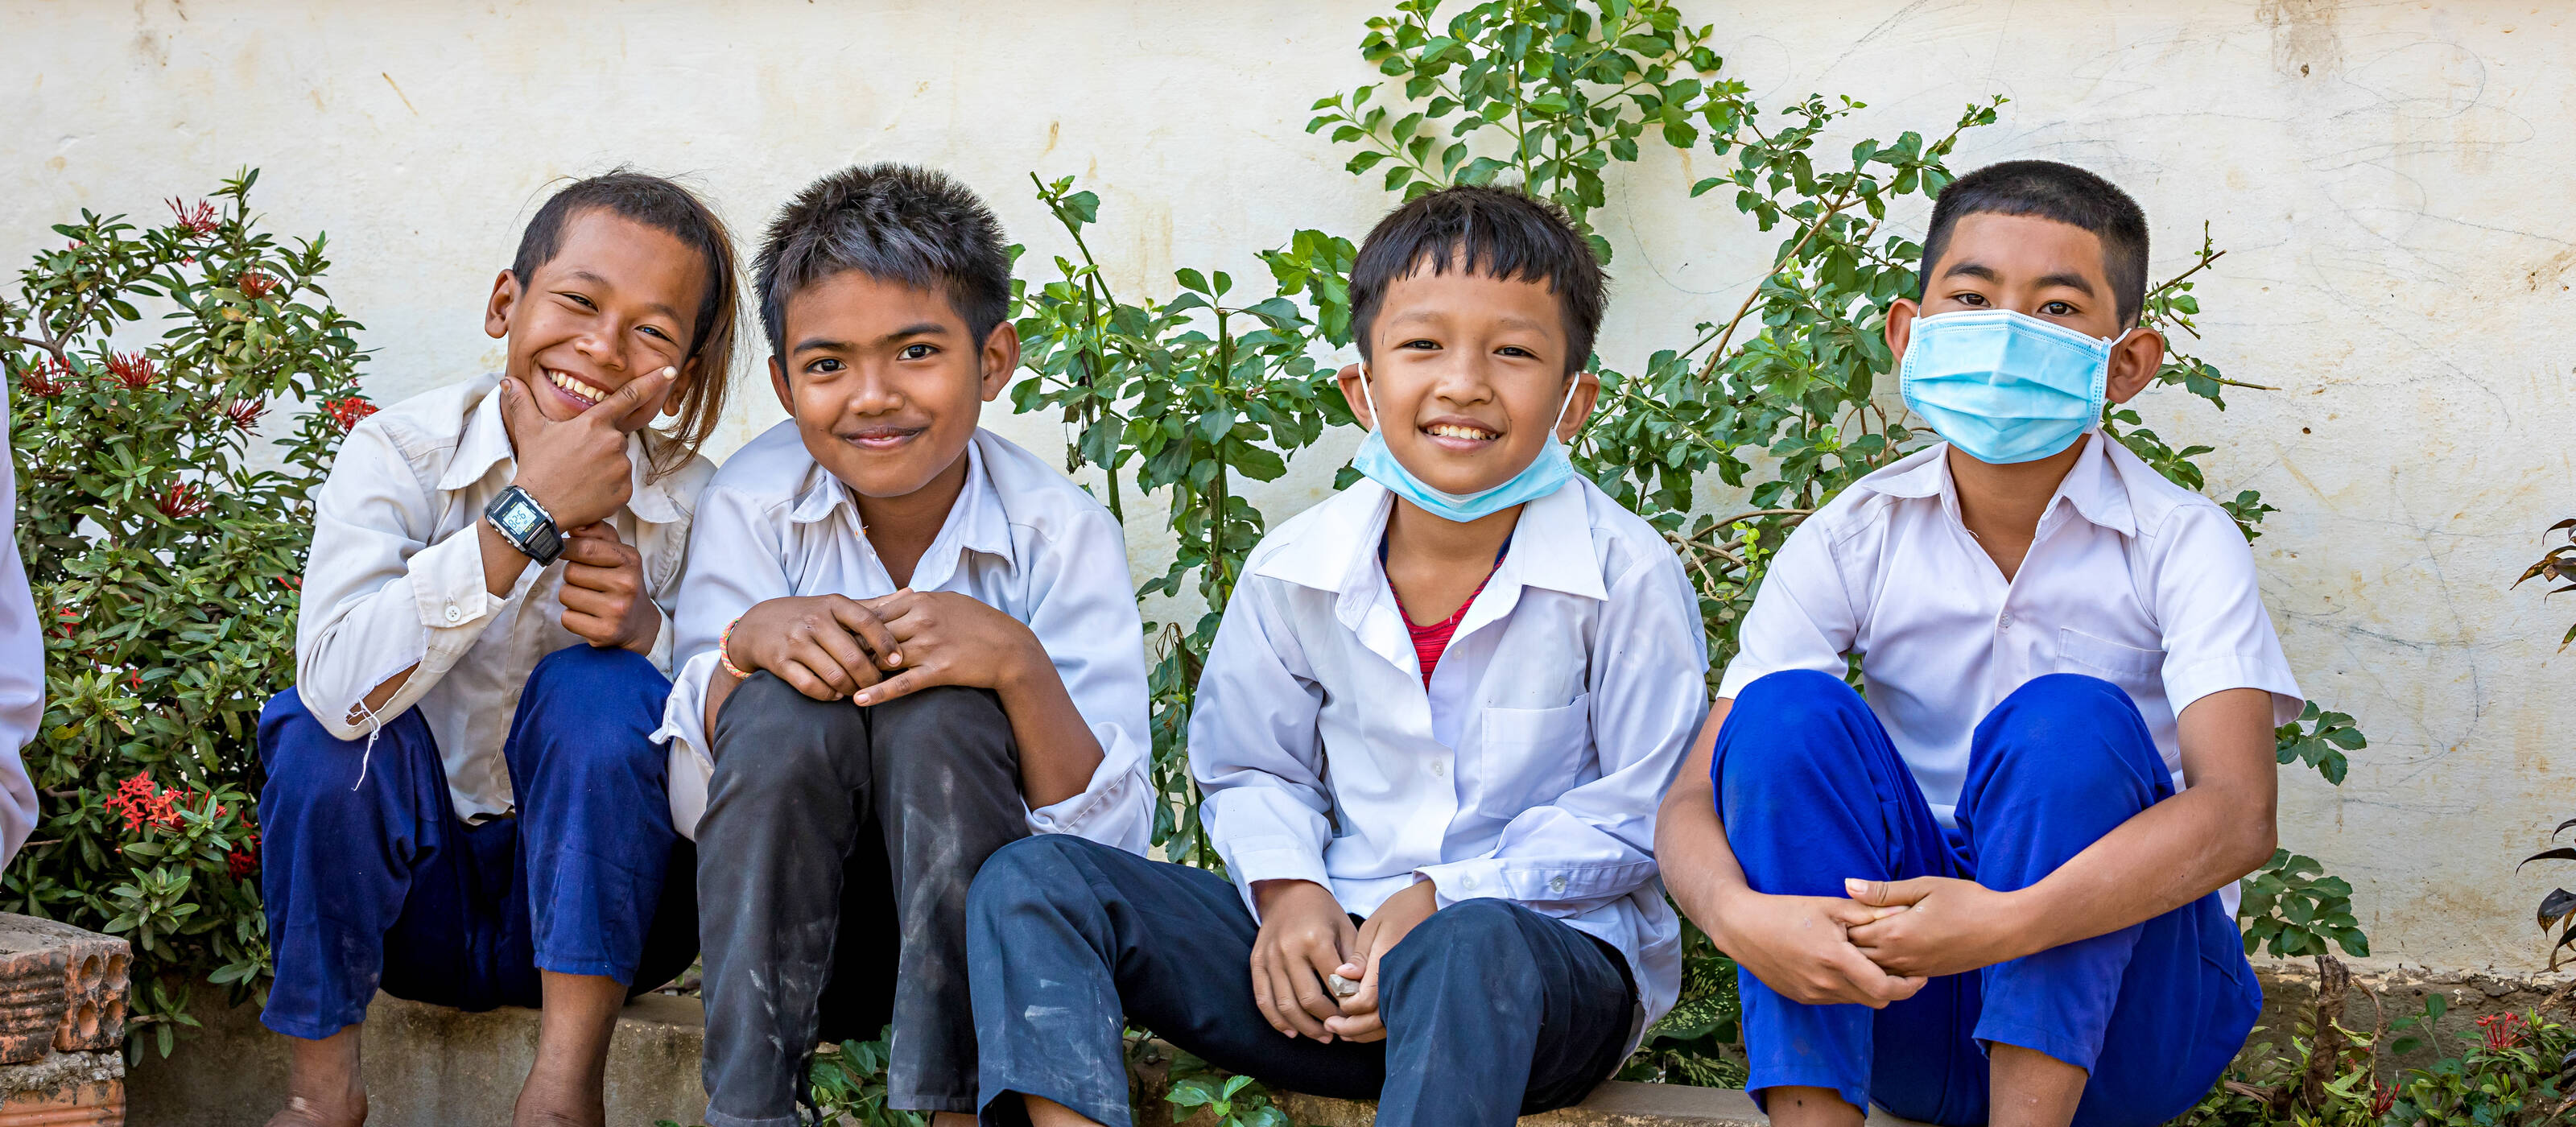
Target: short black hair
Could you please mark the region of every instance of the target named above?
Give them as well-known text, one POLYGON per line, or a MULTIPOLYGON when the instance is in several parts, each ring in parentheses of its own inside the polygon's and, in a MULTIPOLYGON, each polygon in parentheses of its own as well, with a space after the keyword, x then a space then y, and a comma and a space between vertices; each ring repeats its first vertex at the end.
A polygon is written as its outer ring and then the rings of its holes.
POLYGON ((668 435, 674 442, 653 457, 655 475, 675 469, 703 445, 723 412, 729 386, 739 299, 739 275, 733 243, 726 225, 700 197, 674 180, 621 167, 606 173, 574 181, 557 191, 539 209, 523 233, 510 269, 521 286, 559 253, 566 228, 575 217, 599 210, 666 233, 701 255, 708 277, 688 343, 688 358, 698 360, 697 375, 678 395, 678 424, 668 435))
POLYGON ((1426 194, 1397 207, 1374 227, 1357 253, 1348 286, 1353 332, 1364 360, 1371 357, 1370 331, 1391 284, 1426 267, 1436 276, 1452 267, 1501 279, 1543 282, 1557 298, 1570 350, 1565 362, 1567 376, 1586 367, 1606 306, 1606 274, 1590 243, 1560 206, 1508 188, 1461 185, 1426 194))
POLYGON ((944 173, 911 165, 888 162, 847 168, 821 177, 786 204, 768 229, 755 267, 760 316, 774 355, 784 356, 784 306, 794 292, 852 269, 880 279, 921 288, 943 287, 973 339, 980 345, 1007 315, 1010 301, 1010 258, 999 219, 971 189, 944 173))
POLYGON ((2078 227, 2097 235, 2102 247, 2106 274, 2113 290, 2121 326, 2133 326, 2143 309, 2150 235, 2143 211, 2130 195, 2101 176, 2076 166, 2045 160, 2015 160, 1989 165, 1961 177, 1942 190, 1936 201, 1925 243, 1915 298, 1919 303, 1927 292, 1931 274, 1946 249, 1956 223, 1966 216, 1986 213, 2044 218, 2078 227))

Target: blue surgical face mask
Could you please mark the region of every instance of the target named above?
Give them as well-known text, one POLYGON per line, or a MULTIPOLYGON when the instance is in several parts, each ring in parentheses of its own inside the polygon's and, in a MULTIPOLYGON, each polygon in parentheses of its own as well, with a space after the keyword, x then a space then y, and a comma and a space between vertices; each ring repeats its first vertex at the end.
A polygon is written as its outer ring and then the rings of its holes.
POLYGON ((1902 396, 1909 409, 1927 421, 1940 436, 1971 457, 1991 465, 2036 461, 2063 451, 2097 424, 2105 405, 2108 359, 2121 338, 2096 338, 2058 324, 2010 310, 1980 309, 1925 316, 1914 320, 1900 372, 1902 396))
POLYGON ((1462 495, 1437 490, 1417 478, 1395 458, 1383 437, 1383 424, 1369 390, 1370 376, 1364 365, 1360 374, 1363 397, 1375 422, 1354 459, 1353 468, 1432 515, 1463 523, 1554 493, 1575 475, 1566 448, 1556 435, 1578 382, 1571 379, 1556 423, 1548 429, 1544 446, 1534 461, 1511 479, 1489 489, 1462 495))

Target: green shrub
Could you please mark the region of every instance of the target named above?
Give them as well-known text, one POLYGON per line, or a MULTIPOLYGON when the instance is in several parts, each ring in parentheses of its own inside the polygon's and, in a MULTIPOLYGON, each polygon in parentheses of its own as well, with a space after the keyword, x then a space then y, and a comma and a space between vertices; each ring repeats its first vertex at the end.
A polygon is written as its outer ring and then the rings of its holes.
POLYGON ((269 695, 292 683, 298 588, 313 515, 309 501, 344 430, 373 409, 355 394, 358 326, 332 307, 318 280, 327 265, 321 236, 286 246, 259 230, 246 199, 258 174, 246 171, 205 203, 170 202, 172 218, 151 227, 86 212, 19 274, 16 296, 0 298, 0 368, 13 385, 11 425, 22 507, 18 529, 36 602, 46 623, 47 712, 26 758, 43 814, 30 844, 0 879, 0 907, 128 937, 136 951, 133 1024, 169 1052, 196 980, 215 983, 242 1001, 264 985, 269 965, 258 885, 256 718, 269 695), (281 402, 301 406, 278 443, 283 470, 250 469, 265 413, 281 402), (167 312, 158 336, 148 333, 146 308, 167 312))

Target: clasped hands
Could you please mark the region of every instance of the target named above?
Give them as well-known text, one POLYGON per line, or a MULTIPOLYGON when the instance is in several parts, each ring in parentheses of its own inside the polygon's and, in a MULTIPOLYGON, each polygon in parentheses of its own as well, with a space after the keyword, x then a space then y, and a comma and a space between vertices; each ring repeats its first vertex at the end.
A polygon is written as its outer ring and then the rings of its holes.
POLYGON ((860 706, 879 704, 936 685, 959 685, 1008 692, 1047 656, 1025 624, 962 593, 902 590, 878 598, 854 599, 839 595, 777 598, 758 603, 739 619, 726 641, 726 656, 743 670, 768 670, 808 697, 819 700, 851 698, 860 706))
POLYGON ((1288 1037, 1306 1036, 1327 1044, 1337 1039, 1360 1043, 1384 1040, 1386 1033, 1379 1010, 1380 969, 1386 954, 1438 908, 1436 885, 1423 879, 1386 900, 1364 923, 1355 925, 1328 888, 1307 880, 1269 880, 1254 885, 1262 921, 1249 962, 1256 1007, 1273 1027, 1288 1037), (1327 987, 1328 975, 1357 983, 1356 992, 1336 999, 1327 987))
POLYGON ((1912 996, 1932 977, 1961 973, 2031 953, 2022 898, 1968 881, 1943 877, 1922 877, 1898 881, 1846 880, 1848 898, 1777 896, 1747 892, 1720 914, 1725 926, 1718 945, 1772 990, 1801 1004, 1863 1004, 1877 1009, 1912 996))

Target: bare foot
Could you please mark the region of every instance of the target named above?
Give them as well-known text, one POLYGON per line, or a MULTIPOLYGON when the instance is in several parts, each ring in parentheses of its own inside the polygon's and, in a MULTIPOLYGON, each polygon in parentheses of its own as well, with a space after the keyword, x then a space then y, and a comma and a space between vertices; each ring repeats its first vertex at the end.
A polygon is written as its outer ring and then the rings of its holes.
POLYGON ((289 1037, 291 1049, 287 1102, 267 1121, 267 1127, 357 1127, 364 1123, 369 1108, 360 1073, 361 1026, 351 1025, 329 1037, 316 1040, 289 1037))

